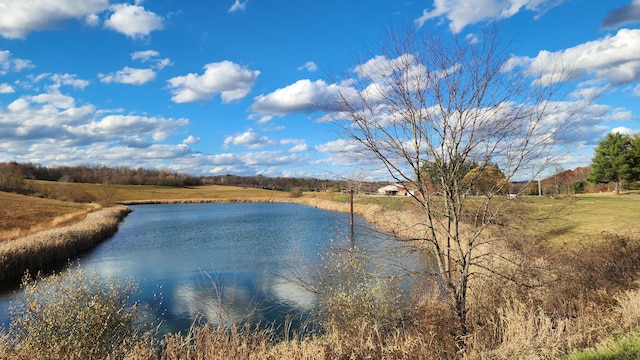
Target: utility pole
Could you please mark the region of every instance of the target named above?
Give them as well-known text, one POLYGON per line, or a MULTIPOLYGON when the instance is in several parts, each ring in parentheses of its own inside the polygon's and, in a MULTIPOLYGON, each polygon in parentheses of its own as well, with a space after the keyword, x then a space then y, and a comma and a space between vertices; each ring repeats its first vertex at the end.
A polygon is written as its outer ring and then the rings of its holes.
POLYGON ((353 187, 351 187, 350 190, 350 226, 353 227, 354 225, 354 204, 353 187))

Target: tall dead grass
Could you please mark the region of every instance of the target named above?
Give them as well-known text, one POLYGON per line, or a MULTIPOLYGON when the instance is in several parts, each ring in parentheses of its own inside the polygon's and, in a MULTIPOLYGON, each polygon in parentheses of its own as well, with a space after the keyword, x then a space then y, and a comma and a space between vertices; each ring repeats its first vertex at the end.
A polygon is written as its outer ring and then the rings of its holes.
POLYGON ((87 214, 83 221, 66 226, 43 231, 13 240, 0 243, 0 280, 20 278, 26 270, 37 270, 48 264, 68 259, 70 256, 89 249, 115 233, 121 220, 131 211, 122 205, 103 209, 87 214))

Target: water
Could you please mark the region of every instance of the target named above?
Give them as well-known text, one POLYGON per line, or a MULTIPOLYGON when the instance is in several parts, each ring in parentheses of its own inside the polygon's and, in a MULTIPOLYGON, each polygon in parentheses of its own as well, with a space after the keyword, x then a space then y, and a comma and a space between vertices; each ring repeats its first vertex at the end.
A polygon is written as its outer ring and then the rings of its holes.
MULTIPOLYGON (((249 321, 277 325, 283 321, 285 314, 303 314, 312 310, 316 303, 316 296, 307 290, 297 278, 316 273, 330 248, 362 248, 372 255, 367 266, 392 272, 403 271, 407 268, 420 271, 425 265, 423 257, 400 243, 370 229, 364 221, 356 216, 354 231, 350 229, 348 214, 326 211, 304 205, 281 203, 233 203, 227 204, 141 205, 131 207, 133 211, 121 224, 119 230, 113 237, 79 258, 80 265, 89 273, 97 272, 101 277, 129 277, 139 284, 142 301, 150 304, 162 318, 161 333, 187 330, 195 320, 205 320, 214 323, 249 321)), ((8 304, 16 297, 17 289, 0 294, 0 323, 6 324, 8 304)))

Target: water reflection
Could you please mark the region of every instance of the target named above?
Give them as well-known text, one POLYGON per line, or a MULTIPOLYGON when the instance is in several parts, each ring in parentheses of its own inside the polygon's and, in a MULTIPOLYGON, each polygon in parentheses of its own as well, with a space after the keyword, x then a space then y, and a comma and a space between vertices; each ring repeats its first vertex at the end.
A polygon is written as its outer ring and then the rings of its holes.
MULTIPOLYGON (((349 214, 330 212, 303 205, 291 204, 265 203, 261 204, 201 204, 132 206, 134 211, 125 219, 116 235, 80 259, 80 264, 88 273, 97 272, 102 278, 129 276, 141 285, 141 300, 158 309, 158 316, 163 318, 160 332, 187 331, 194 321, 204 321, 221 325, 246 321, 259 322, 267 326, 281 326, 287 313, 301 319, 316 307, 318 299, 314 282, 322 272, 331 251, 341 251, 358 248, 370 271, 393 277, 406 272, 424 271, 425 261, 423 257, 401 243, 373 231, 357 216, 354 228, 349 227, 349 214)), ((0 305, 6 309, 7 303, 16 295, 6 294, 0 298, 0 305)), ((0 320, 3 324, 7 322, 5 310, 0 320)))

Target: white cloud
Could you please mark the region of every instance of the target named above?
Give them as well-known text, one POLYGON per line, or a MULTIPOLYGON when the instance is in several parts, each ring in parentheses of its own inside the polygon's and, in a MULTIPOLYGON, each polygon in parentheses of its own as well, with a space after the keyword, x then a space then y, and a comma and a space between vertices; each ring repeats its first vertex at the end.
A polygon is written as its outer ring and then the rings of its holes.
POLYGON ((0 75, 4 75, 10 72, 18 72, 26 69, 33 68, 31 61, 22 59, 17 59, 13 57, 10 51, 4 50, 0 50, 0 75))
POLYGON ((272 145, 275 143, 266 136, 262 136, 256 133, 252 129, 248 129, 248 130, 241 134, 234 136, 229 136, 225 138, 223 146, 224 149, 228 149, 229 145, 242 146, 246 147, 250 149, 256 149, 272 145))
POLYGON ((608 13, 605 17, 602 22, 602 28, 608 29, 631 23, 640 22, 640 0, 633 0, 632 3, 613 10, 608 13))
POLYGON ((157 57, 161 54, 157 51, 153 50, 146 50, 144 51, 138 51, 131 54, 131 58, 134 60, 139 60, 143 62, 145 62, 152 58, 157 57))
POLYGON ((339 93, 348 90, 337 85, 332 84, 328 84, 322 80, 318 80, 314 82, 307 79, 303 79, 296 82, 283 88, 278 89, 271 93, 266 95, 260 95, 254 99, 254 103, 251 106, 251 110, 258 113, 277 115, 281 116, 292 113, 300 113, 311 112, 319 110, 330 110, 335 109, 335 103, 339 98, 339 93))
POLYGON ((182 143, 184 144, 191 145, 195 144, 201 141, 201 138, 199 137, 194 137, 193 135, 189 135, 186 139, 184 139, 182 143))
POLYGON ((108 8, 114 13, 103 23, 106 27, 121 33, 129 37, 136 38, 148 36, 153 31, 163 29, 163 18, 152 12, 146 10, 141 5, 117 4, 108 8))
POLYGON ((264 115, 266 116, 261 116, 256 122, 256 123, 261 124, 265 124, 269 122, 273 119, 273 117, 269 115, 264 115))
POLYGON ((45 104, 48 106, 53 106, 59 109, 71 109, 75 107, 75 100, 70 96, 62 94, 58 91, 51 92, 27 97, 32 103, 45 104))
POLYGON ((370 164, 370 159, 366 156, 362 155, 370 153, 361 146, 363 145, 349 139, 338 139, 315 146, 315 150, 327 156, 327 159, 323 161, 338 166, 344 166, 348 167, 365 164, 370 164))
POLYGON ((148 82, 155 80, 157 74, 151 69, 144 69, 126 67, 114 73, 106 74, 97 74, 101 82, 106 83, 117 83, 137 85, 142 85, 148 82))
POLYGON ((161 70, 166 67, 172 64, 170 58, 159 58, 160 52, 153 50, 147 50, 143 51, 138 51, 131 54, 131 60, 137 60, 143 63, 151 62, 152 63, 151 67, 157 70, 161 70))
POLYGON ((0 94, 4 94, 13 93, 15 92, 15 90, 10 84, 4 83, 0 83, 0 94))
POLYGON ((85 24, 90 27, 97 27, 99 24, 100 23, 100 19, 98 15, 96 14, 90 14, 85 17, 85 24))
POLYGON ((425 9, 422 16, 414 20, 415 24, 421 28, 427 20, 443 17, 449 21, 449 27, 452 33, 459 33, 468 25, 491 19, 501 19, 508 18, 523 10, 527 10, 536 12, 540 14, 557 5, 565 0, 455 0, 433 0, 434 9, 430 11, 425 9))
POLYGON ((59 24, 68 19, 82 19, 105 10, 109 4, 108 0, 32 0, 28 1, 22 0, 4 0, 1 6, 0 17, 0 35, 6 38, 13 39, 24 39, 31 31, 45 30, 54 28, 59 24))
POLYGON ((228 12, 231 13, 240 11, 244 11, 246 8, 246 7, 248 0, 246 0, 243 2, 242 2, 239 0, 235 0, 234 4, 229 8, 228 12))
POLYGON ((602 39, 587 42, 574 47, 557 52, 541 51, 535 58, 523 57, 515 57, 509 60, 505 66, 506 71, 519 66, 524 68, 528 75, 538 77, 541 83, 550 83, 565 80, 569 78, 576 78, 591 76, 596 79, 608 82, 613 85, 627 84, 635 81, 640 80, 640 29, 621 29, 613 36, 608 36, 602 39))
POLYGON ((295 145, 290 150, 289 148, 289 152, 295 153, 297 152, 301 152, 308 151, 309 149, 308 145, 306 143, 302 142, 295 145))
POLYGON ((611 133, 618 133, 626 135, 633 135, 634 133, 635 132, 631 129, 627 127, 618 127, 611 129, 611 133))
POLYGON ((121 138, 123 134, 136 134, 139 136, 147 136, 156 141, 163 141, 170 135, 174 134, 178 127, 185 126, 189 123, 186 119, 168 119, 160 117, 152 117, 129 115, 108 115, 99 120, 96 120, 86 124, 72 128, 70 131, 79 136, 88 136, 105 140, 109 140, 121 138))
POLYGON ((66 85, 71 86, 78 89, 83 89, 89 85, 90 83, 88 80, 78 79, 76 74, 70 74, 66 73, 64 74, 52 74, 50 78, 54 82, 54 86, 58 87, 61 85, 66 85))
POLYGON ((223 61, 204 65, 205 72, 201 75, 191 73, 184 76, 175 77, 168 80, 169 87, 173 95, 172 100, 177 103, 192 102, 201 102, 211 100, 213 96, 219 93, 223 103, 227 103, 244 98, 249 93, 261 71, 250 70, 242 66, 229 61, 223 61))
POLYGON ((303 65, 299 67, 298 68, 299 71, 304 70, 306 70, 310 72, 314 72, 317 71, 318 67, 317 66, 313 61, 308 61, 310 62, 307 62, 303 65))

